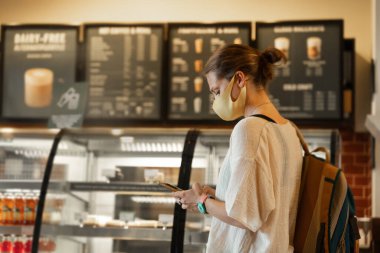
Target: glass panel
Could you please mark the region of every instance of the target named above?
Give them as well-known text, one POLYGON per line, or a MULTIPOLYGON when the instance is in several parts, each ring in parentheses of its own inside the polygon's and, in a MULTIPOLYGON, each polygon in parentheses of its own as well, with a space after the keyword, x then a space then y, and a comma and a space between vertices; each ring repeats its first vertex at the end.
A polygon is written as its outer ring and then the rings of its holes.
MULTIPOLYGON (((30 252, 36 212, 42 180, 45 170, 46 163, 52 141, 53 135, 47 133, 42 135, 38 132, 32 133, 23 130, 0 128, 0 242, 3 252, 10 252, 12 247, 15 251, 20 249, 26 252, 30 252)), ((60 176, 54 174, 53 177, 60 176)))
POLYGON ((186 130, 171 133, 170 135, 158 132, 136 132, 124 130, 113 132, 100 130, 93 132, 84 132, 78 131, 64 137, 59 146, 59 151, 55 159, 53 171, 58 168, 57 164, 64 164, 62 172, 65 176, 64 180, 55 180, 54 183, 62 183, 60 189, 54 189, 54 184, 50 184, 48 191, 44 213, 44 223, 41 233, 53 236, 56 247, 56 252, 66 252, 69 247, 71 252, 90 252, 94 253, 115 252, 148 252, 153 249, 157 252, 166 252, 170 250, 175 202, 168 191, 157 183, 160 182, 177 183, 181 161, 181 155, 186 134, 186 130))

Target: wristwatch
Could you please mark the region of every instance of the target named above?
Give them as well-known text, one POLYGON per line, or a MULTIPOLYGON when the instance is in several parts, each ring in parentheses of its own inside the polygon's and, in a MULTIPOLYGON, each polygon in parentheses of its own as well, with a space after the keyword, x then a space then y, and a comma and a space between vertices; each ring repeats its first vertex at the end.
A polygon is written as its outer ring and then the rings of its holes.
POLYGON ((204 214, 208 214, 207 211, 205 204, 205 201, 209 198, 213 199, 215 198, 211 195, 206 195, 205 193, 201 193, 203 194, 201 195, 198 202, 197 203, 197 207, 200 213, 204 214))

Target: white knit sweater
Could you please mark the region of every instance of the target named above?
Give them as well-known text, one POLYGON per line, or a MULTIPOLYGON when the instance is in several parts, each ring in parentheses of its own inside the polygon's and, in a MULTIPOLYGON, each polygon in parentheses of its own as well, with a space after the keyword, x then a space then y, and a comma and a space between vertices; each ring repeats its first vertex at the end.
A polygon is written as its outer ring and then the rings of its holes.
POLYGON ((271 123, 263 119, 255 117, 249 117, 242 120, 235 126, 231 135, 229 149, 220 170, 216 193, 217 200, 225 201, 227 214, 245 225, 248 229, 243 229, 229 225, 216 218, 213 218, 207 246, 207 252, 216 253, 275 252, 293 252, 292 242, 294 233, 302 165, 302 149, 294 128, 289 122, 282 125, 271 123))

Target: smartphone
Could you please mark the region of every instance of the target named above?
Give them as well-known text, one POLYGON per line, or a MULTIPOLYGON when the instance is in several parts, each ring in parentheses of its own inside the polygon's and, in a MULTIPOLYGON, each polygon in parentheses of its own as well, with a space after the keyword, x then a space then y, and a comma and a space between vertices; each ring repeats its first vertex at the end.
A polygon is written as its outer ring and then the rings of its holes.
POLYGON ((182 191, 182 189, 178 187, 168 183, 160 183, 160 185, 168 189, 173 192, 180 191, 182 191))

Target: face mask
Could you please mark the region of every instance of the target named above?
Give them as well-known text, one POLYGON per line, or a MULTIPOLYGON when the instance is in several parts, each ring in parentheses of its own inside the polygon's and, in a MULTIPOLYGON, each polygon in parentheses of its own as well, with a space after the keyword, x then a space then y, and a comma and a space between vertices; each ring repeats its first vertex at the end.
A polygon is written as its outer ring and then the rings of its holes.
POLYGON ((226 88, 223 93, 218 96, 216 96, 213 105, 213 109, 218 116, 222 119, 226 121, 231 121, 236 119, 244 115, 245 106, 246 100, 246 85, 242 88, 238 97, 235 101, 232 101, 231 94, 232 89, 235 81, 235 74, 226 88))

